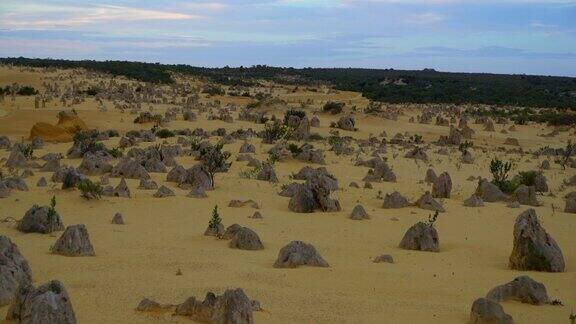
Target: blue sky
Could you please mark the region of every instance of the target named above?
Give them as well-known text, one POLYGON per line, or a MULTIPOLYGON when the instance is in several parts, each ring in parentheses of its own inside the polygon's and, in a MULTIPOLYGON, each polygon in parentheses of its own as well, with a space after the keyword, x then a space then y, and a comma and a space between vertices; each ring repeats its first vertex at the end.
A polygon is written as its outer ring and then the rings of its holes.
POLYGON ((77 0, 0 0, 0 56, 47 57, 77 59, 115 59, 170 63, 182 63, 200 66, 232 66, 261 64, 301 67, 356 67, 410 69, 433 68, 444 71, 516 73, 576 76, 576 0, 275 0, 232 0, 208 1, 128 0, 91 1, 77 0))

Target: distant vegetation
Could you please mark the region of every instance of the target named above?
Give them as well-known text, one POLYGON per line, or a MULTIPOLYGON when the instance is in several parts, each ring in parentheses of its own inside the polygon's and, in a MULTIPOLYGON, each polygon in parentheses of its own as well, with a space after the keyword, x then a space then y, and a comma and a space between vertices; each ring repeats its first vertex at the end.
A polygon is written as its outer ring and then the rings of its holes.
POLYGON ((251 86, 259 80, 269 80, 285 84, 304 85, 312 86, 322 84, 332 85, 335 89, 361 92, 365 98, 392 103, 447 103, 462 104, 466 103, 505 106, 553 108, 576 111, 576 78, 543 76, 440 72, 430 69, 418 71, 409 71, 388 69, 326 68, 307 68, 301 69, 264 66, 211 68, 194 67, 187 65, 167 65, 156 63, 147 63, 120 61, 75 61, 48 59, 0 58, 0 63, 21 66, 67 68, 81 68, 108 73, 117 76, 123 76, 141 81, 159 83, 170 83, 174 81, 171 73, 178 73, 202 77, 219 84, 233 86, 251 86))

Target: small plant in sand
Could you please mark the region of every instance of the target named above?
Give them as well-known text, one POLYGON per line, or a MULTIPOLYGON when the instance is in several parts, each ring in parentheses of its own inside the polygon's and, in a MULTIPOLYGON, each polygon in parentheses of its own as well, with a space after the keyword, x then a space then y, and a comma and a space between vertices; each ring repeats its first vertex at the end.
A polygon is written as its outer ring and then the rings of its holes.
POLYGON ((98 134, 98 130, 88 130, 86 131, 80 131, 76 132, 73 139, 74 143, 74 146, 78 148, 82 156, 88 153, 93 153, 106 150, 105 144, 97 141, 98 134))
POLYGON ((461 153, 464 154, 468 151, 468 149, 472 147, 473 145, 473 143, 469 141, 465 141, 461 143, 460 142, 459 148, 458 148, 461 153))
POLYGON ((291 133, 291 128, 283 124, 280 121, 276 120, 271 122, 266 123, 265 128, 262 134, 263 142, 267 144, 272 144, 281 139, 286 139, 290 137, 291 133))
POLYGON ((437 218, 439 214, 439 212, 437 209, 434 214, 435 215, 429 215, 428 220, 429 226, 433 227, 435 222, 436 222, 437 218))
POLYGON ((254 167, 250 169, 244 170, 242 170, 239 174, 239 175, 241 178, 250 179, 256 179, 258 174, 262 171, 263 167, 261 163, 260 165, 254 167))
POLYGON ((89 179, 85 179, 85 180, 80 181, 77 187, 81 192, 81 196, 86 199, 88 200, 95 199, 100 199, 102 194, 103 190, 102 186, 98 183, 93 182, 89 179))
POLYGON ((173 137, 176 135, 170 130, 165 128, 163 129, 157 130, 155 133, 156 136, 160 138, 168 138, 173 137))
POLYGON ((229 152, 222 152, 223 144, 217 144, 217 145, 204 148, 200 150, 200 159, 203 165, 208 173, 209 174, 212 186, 214 186, 214 177, 215 173, 228 171, 232 163, 226 161, 232 156, 229 152))
POLYGON ((419 144, 423 143, 423 139, 422 135, 416 134, 411 136, 410 137, 410 142, 414 144, 419 144))
POLYGON ((284 122, 283 120, 284 125, 288 125, 291 116, 295 116, 301 119, 305 117, 306 117, 306 112, 305 112, 301 110, 291 109, 287 111, 286 111, 284 115, 284 122))
POLYGON ((561 150, 561 156, 554 161, 561 166, 564 171, 569 163, 571 158, 571 156, 576 154, 576 143, 572 143, 572 142, 573 141, 569 140, 565 148, 561 150))
POLYGON ((20 151, 27 159, 31 159, 33 157, 34 149, 32 145, 30 144, 20 144, 18 147, 20 151))
POLYGON ((50 206, 47 215, 48 220, 50 220, 54 217, 55 217, 57 213, 56 212, 55 208, 57 203, 56 198, 54 195, 53 196, 51 199, 50 206))
POLYGON ((493 177, 492 183, 499 187, 502 191, 507 192, 511 192, 514 190, 512 182, 508 179, 509 173, 513 166, 512 162, 504 162, 497 158, 493 158, 490 163, 490 171, 493 177))
POLYGON ((572 310, 569 317, 570 323, 571 324, 576 324, 576 314, 572 313, 574 312, 572 310))
POLYGON ((323 107, 323 111, 326 112, 328 112, 332 114, 336 114, 341 113, 345 105, 345 103, 341 102, 328 101, 323 107))
POLYGON ((212 211, 212 217, 210 221, 209 222, 209 228, 213 229, 217 229, 220 225, 222 220, 218 212, 218 205, 215 205, 212 211))
POLYGON ((123 156, 123 152, 118 146, 117 148, 107 149, 108 154, 115 158, 119 158, 123 156))

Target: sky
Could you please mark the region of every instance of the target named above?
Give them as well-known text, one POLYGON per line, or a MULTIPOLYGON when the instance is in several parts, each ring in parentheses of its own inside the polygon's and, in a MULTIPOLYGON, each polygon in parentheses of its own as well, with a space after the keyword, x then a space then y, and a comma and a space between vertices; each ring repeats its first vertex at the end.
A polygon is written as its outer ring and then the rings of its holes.
POLYGON ((258 64, 299 67, 350 67, 412 69, 433 68, 440 71, 530 74, 576 76, 576 0, 222 0, 218 1, 152 0, 0 0, 0 57, 15 56, 70 59, 121 60, 188 64, 196 66, 249 66, 258 64))

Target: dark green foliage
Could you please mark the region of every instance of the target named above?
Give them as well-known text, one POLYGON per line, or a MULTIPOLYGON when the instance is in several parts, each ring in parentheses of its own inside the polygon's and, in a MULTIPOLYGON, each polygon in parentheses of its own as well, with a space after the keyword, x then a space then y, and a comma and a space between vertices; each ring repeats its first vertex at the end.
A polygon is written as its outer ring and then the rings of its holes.
POLYGON ((439 214, 439 212, 437 209, 434 214, 435 215, 429 215, 428 219, 429 225, 433 227, 435 222, 436 222, 437 218, 439 214))
POLYGON ((534 186, 535 184, 535 179, 539 172, 531 170, 533 171, 523 171, 519 172, 517 176, 515 176, 513 180, 516 185, 518 186, 522 184, 528 186, 534 186))
POLYGON ((77 187, 81 192, 81 196, 86 199, 88 200, 95 199, 100 199, 102 194, 103 190, 102 186, 98 183, 95 183, 88 179, 86 179, 79 182, 77 187))
POLYGON ((114 76, 123 76, 145 82, 160 83, 172 83, 173 81, 165 65, 157 63, 146 63, 122 61, 97 61, 89 60, 77 61, 54 59, 31 59, 21 57, 17 58, 6 58, 0 59, 0 63, 5 64, 10 64, 18 66, 43 67, 68 68, 81 68, 110 74, 114 76))
POLYGON ((323 110, 324 112, 328 112, 332 114, 337 114, 342 112, 343 108, 346 105, 344 104, 346 103, 329 101, 323 106, 323 110))
MULTIPOLYGON (((4 88, 0 87, 0 95, 6 95, 16 93, 14 94, 25 96, 29 96, 38 94, 37 90, 31 86, 24 86, 17 89, 19 90, 14 89, 14 87, 10 86, 5 86, 4 88)), ((0 61, 1 63, 1 58, 0 61)))
POLYGON ((572 155, 576 155, 576 143, 572 143, 572 142, 573 141, 569 140, 565 148, 561 149, 561 155, 554 161, 561 166, 564 171, 566 167, 567 166, 569 162, 572 156, 572 155))
POLYGON ((20 151, 27 159, 31 159, 33 157, 34 149, 32 145, 33 144, 19 144, 18 147, 20 151))
POLYGON ((262 133, 263 142, 270 144, 275 142, 281 139, 290 137, 291 129, 281 123, 277 120, 272 122, 266 123, 265 128, 262 133))
POLYGON ((324 140, 324 137, 321 135, 317 133, 311 133, 308 138, 308 140, 313 141, 320 141, 324 140))
POLYGON ((52 199, 51 197, 50 207, 48 211, 47 216, 49 220, 56 215, 56 211, 55 208, 57 203, 56 200, 55 196, 53 195, 52 199))
POLYGON ((470 148, 473 146, 473 143, 469 141, 465 141, 461 143, 460 143, 459 147, 459 151, 463 154, 470 148))
POLYGON ((227 172, 231 165, 231 163, 226 161, 232 156, 229 152, 222 152, 223 144, 218 144, 213 146, 211 145, 200 149, 200 159, 207 172, 209 173, 211 182, 214 187, 214 174, 220 172, 227 172))
POLYGON ((160 138, 166 138, 173 137, 176 135, 171 130, 167 129, 162 129, 157 131, 156 131, 155 135, 160 138))
POLYGON ((223 88, 217 85, 207 85, 202 89, 202 93, 205 93, 213 96, 216 95, 225 95, 225 92, 223 88))
POLYGON ((286 111, 284 115, 284 124, 287 125, 289 120, 291 116, 296 116, 301 119, 305 117, 307 113, 301 110, 289 109, 291 110, 286 111))
POLYGON ((24 86, 20 88, 17 93, 19 95, 26 96, 30 96, 38 94, 38 91, 33 88, 34 87, 28 86, 24 86))
POLYGON ((107 132, 108 136, 112 138, 113 137, 119 137, 120 135, 118 131, 116 130, 108 130, 107 132))
POLYGON ((216 229, 217 229, 219 225, 220 225, 222 220, 219 215, 218 211, 218 207, 219 206, 215 205, 212 212, 212 217, 210 221, 209 222, 209 228, 216 229))
POLYGON ((497 158, 491 159, 490 167, 490 171, 493 177, 492 183, 499 187, 503 192, 510 193, 514 191, 517 186, 512 181, 508 180, 510 170, 512 169, 513 164, 510 162, 504 162, 497 158))
POLYGON ((301 153, 302 153, 302 148, 297 145, 293 143, 290 143, 287 148, 290 152, 291 152, 292 156, 296 156, 301 153))
POLYGON ((106 146, 102 143, 97 141, 98 131, 94 129, 95 130, 78 131, 74 136, 73 141, 74 139, 74 144, 81 152, 82 156, 87 153, 93 153, 106 150, 106 146))
POLYGON ((70 68, 82 68, 111 74, 115 76, 123 76, 145 82, 164 83, 173 83, 171 72, 203 77, 215 83, 233 86, 248 86, 256 84, 256 80, 267 80, 281 83, 299 85, 315 85, 320 82, 330 84, 340 90, 361 92, 367 99, 393 103, 446 103, 461 104, 470 103, 503 106, 560 108, 572 110, 572 113, 563 113, 551 112, 544 114, 514 115, 519 117, 518 122, 532 119, 553 124, 576 124, 576 98, 573 94, 576 83, 576 78, 543 76, 517 75, 503 75, 483 73, 456 73, 440 72, 430 69, 414 71, 386 69, 336 68, 305 68, 301 69, 274 67, 259 65, 248 67, 203 68, 186 65, 166 65, 162 64, 119 61, 75 61, 48 59, 30 59, 20 58, 0 58, 0 63, 20 66, 70 68))
POLYGON ((410 136, 410 142, 414 144, 419 144, 423 143, 423 137, 421 135, 417 134, 410 136))
POLYGON ((89 96, 96 96, 100 91, 101 93, 101 89, 95 87, 91 87, 86 90, 80 91, 81 94, 85 94, 89 96))
POLYGON ((107 149, 107 151, 111 156, 115 158, 119 158, 123 156, 123 151, 119 148, 114 148, 112 149, 107 149))

